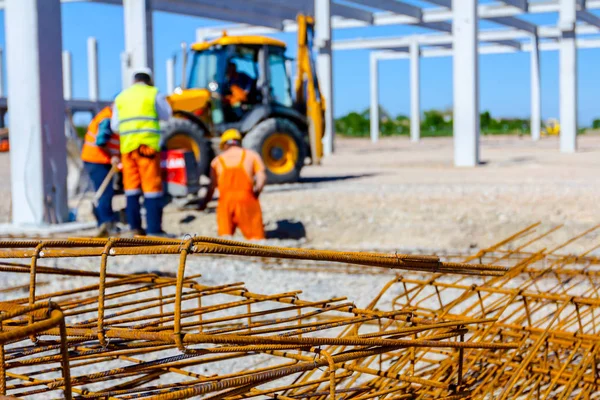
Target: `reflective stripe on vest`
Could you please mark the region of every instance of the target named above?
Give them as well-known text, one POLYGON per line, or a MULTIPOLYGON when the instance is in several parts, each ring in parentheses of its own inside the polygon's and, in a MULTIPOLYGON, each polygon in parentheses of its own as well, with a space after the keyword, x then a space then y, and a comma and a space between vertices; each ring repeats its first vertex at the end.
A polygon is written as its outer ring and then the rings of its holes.
POLYGON ((86 146, 98 148, 100 151, 104 151, 108 150, 108 153, 112 156, 120 154, 120 143, 118 135, 113 134, 106 145, 102 147, 96 144, 96 135, 89 132, 86 135, 84 145, 86 146))
POLYGON ((141 84, 135 84, 118 95, 115 101, 119 120, 119 132, 121 153, 129 153, 144 145, 148 146, 158 151, 160 150, 160 128, 158 116, 156 109, 156 97, 158 93, 158 89, 154 87, 141 84))

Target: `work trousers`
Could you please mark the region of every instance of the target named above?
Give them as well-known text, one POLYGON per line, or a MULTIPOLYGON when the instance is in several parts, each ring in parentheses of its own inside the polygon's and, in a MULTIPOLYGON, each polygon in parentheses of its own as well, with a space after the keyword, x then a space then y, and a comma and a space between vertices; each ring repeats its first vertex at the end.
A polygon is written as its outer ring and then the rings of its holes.
POLYGON ((149 235, 162 233, 162 210, 164 205, 160 163, 160 153, 146 146, 141 147, 129 153, 122 154, 124 188, 127 200, 126 207, 126 212, 128 223, 131 229, 139 231, 142 227, 140 199, 143 193, 144 199, 144 205, 146 209, 146 230, 149 235))
MULTIPOLYGON (((116 219, 112 206, 112 200, 114 193, 114 189, 112 183, 110 183, 99 198, 97 207, 94 207, 94 214, 97 220, 99 226, 107 222, 114 222, 116 219)), ((84 168, 88 174, 93 184, 95 192, 98 191, 112 167, 112 164, 103 164, 84 162, 84 168)))

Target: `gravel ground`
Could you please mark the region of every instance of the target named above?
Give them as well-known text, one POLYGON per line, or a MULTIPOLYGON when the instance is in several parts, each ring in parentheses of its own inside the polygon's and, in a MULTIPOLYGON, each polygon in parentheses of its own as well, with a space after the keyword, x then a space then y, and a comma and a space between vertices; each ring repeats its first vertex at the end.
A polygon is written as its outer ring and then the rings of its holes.
MULTIPOLYGON (((415 251, 423 253, 465 252, 488 246, 537 221, 547 227, 563 224, 563 228, 538 245, 550 248, 599 223, 598 200, 600 192, 600 135, 585 135, 580 137, 580 153, 569 155, 559 153, 557 139, 547 138, 537 143, 515 137, 482 137, 482 157, 484 164, 477 168, 453 168, 452 163, 452 138, 425 139, 414 145, 404 138, 384 139, 375 145, 363 139, 337 139, 336 154, 324 160, 323 165, 305 168, 301 183, 268 187, 261 200, 272 244, 347 249, 375 249, 395 251, 415 251)), ((246 268, 238 262, 224 262, 220 259, 205 258, 198 262, 210 283, 245 281, 250 290, 269 291, 271 286, 277 291, 282 287, 305 290, 309 294, 347 295, 362 305, 388 277, 352 274, 347 283, 339 273, 335 277, 317 272, 298 273, 286 268, 246 268), (356 287, 364 288, 365 294, 357 293, 356 287)), ((213 203, 207 212, 181 211, 170 205, 165 211, 165 229, 180 234, 216 235, 214 208, 213 203)), ((8 153, 0 156, 0 196, 10 193, 8 153)), ((566 247, 564 251, 577 252, 589 248, 590 242, 581 241, 566 247)), ((0 202, 0 220, 9 221, 10 201, 0 202)), ((80 210, 81 219, 90 219, 87 200, 80 210)))
MULTIPOLYGON (((452 163, 452 142, 450 138, 424 139, 420 144, 411 144, 405 139, 385 139, 374 145, 363 139, 339 139, 336 144, 336 154, 324 160, 323 165, 305 168, 301 183, 268 187, 261 200, 271 244, 344 249, 373 249, 443 254, 458 252, 474 253, 478 248, 487 247, 537 221, 548 227, 563 224, 563 228, 537 246, 551 248, 600 222, 598 203, 600 192, 600 136, 581 136, 579 153, 571 155, 559 154, 557 139, 545 139, 538 143, 512 137, 482 138, 482 158, 485 163, 478 168, 453 168, 452 163)), ((186 274, 203 274, 200 282, 215 285, 242 281, 250 291, 269 294, 302 289, 302 298, 309 300, 346 296, 360 307, 365 307, 393 276, 389 271, 362 273, 358 270, 306 268, 293 262, 269 263, 228 258, 196 256, 189 260, 186 274)), ((213 203, 207 212, 181 211, 170 205, 165 211, 165 229, 178 234, 216 235, 214 208, 213 203)), ((133 271, 152 269, 176 273, 177 256, 151 257, 121 258, 111 260, 111 269, 133 271)), ((88 280, 73 278, 39 282, 39 294, 90 284, 88 280)), ((0 196, 9 199, 9 161, 7 153, 0 156, 0 196)), ((28 284, 28 277, 0 274, 0 289, 28 284)), ((599 242, 598 236, 566 246, 564 252, 580 252, 599 242)), ((0 222, 10 221, 10 205, 8 200, 0 203, 0 222)), ((77 267, 97 270, 99 261, 78 259, 77 267)), ((26 290, 9 295, 0 291, 0 300, 26 296, 26 290)), ((79 214, 82 219, 91 219, 87 200, 79 214)), ((45 265, 55 265, 56 261, 46 260, 45 265)))
MULTIPOLYGON (((301 183, 268 187, 261 198, 269 237, 292 239, 294 244, 315 247, 366 249, 420 249, 424 251, 461 250, 487 246, 531 223, 542 221, 547 226, 565 224, 558 239, 567 238, 600 222, 597 199, 600 191, 600 135, 582 135, 580 139, 580 152, 570 155, 558 153, 558 141, 553 138, 534 143, 525 138, 509 137, 482 137, 482 158, 485 164, 477 168, 453 168, 452 163, 452 138, 431 138, 414 145, 404 138, 384 139, 375 145, 364 139, 337 139, 336 154, 324 160, 323 165, 305 168, 301 183)), ((164 224, 167 231, 180 234, 216 235, 216 224, 213 203, 207 212, 182 211, 171 205, 165 211, 164 224)), ((0 194, 7 198, 10 192, 9 156, 0 153, 0 194)), ((10 201, 0 202, 0 223, 10 220, 10 201)), ((85 200, 79 210, 80 220, 91 220, 89 200, 85 200)), ((122 204, 124 199, 116 199, 116 203, 122 204)))

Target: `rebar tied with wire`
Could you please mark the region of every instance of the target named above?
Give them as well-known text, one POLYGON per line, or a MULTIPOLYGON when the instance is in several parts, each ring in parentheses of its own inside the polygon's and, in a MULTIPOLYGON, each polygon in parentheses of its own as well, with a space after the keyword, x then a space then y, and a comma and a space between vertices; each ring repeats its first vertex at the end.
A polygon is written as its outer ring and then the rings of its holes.
POLYGON ((593 229, 554 249, 531 249, 558 229, 542 233, 536 224, 477 254, 452 257, 446 262, 437 257, 379 253, 325 251, 264 246, 205 237, 193 237, 182 240, 142 238, 0 241, 0 304, 0 394, 20 398, 51 398, 108 399, 248 399, 340 399, 597 398, 598 307, 600 303, 593 267, 599 263, 590 250, 574 257, 557 253, 568 244, 594 235, 593 229), (343 296, 304 301, 297 290, 265 295, 249 291, 241 282, 209 284, 201 276, 190 273, 189 258, 216 256, 255 260, 289 259, 289 265, 310 266, 335 272, 341 267, 373 269, 394 275, 368 306, 360 308, 343 296), (160 263, 172 263, 177 273, 156 273, 160 263))

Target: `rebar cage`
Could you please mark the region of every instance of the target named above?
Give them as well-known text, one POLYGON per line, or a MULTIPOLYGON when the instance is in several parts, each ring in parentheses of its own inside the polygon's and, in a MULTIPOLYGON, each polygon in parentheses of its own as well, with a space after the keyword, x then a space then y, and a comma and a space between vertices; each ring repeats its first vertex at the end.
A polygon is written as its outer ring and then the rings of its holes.
POLYGON ((313 250, 264 246, 205 237, 189 237, 183 240, 143 238, 121 239, 16 240, 0 242, 0 394, 17 398, 176 399, 196 398, 211 399, 390 399, 529 398, 588 399, 599 398, 597 360, 600 299, 596 282, 598 259, 593 253, 600 247, 595 227, 548 250, 542 247, 543 241, 560 231, 560 227, 543 229, 537 223, 476 254, 447 256, 446 261, 434 256, 313 250), (349 268, 390 272, 391 280, 362 308, 344 297, 303 300, 299 291, 264 294, 251 292, 240 282, 206 283, 196 267, 187 267, 191 258, 217 256, 269 263, 272 259, 291 259, 291 265, 344 272, 349 268), (562 254, 575 242, 589 246, 577 255, 562 254), (172 274, 156 271, 163 262, 173 265, 172 274))

